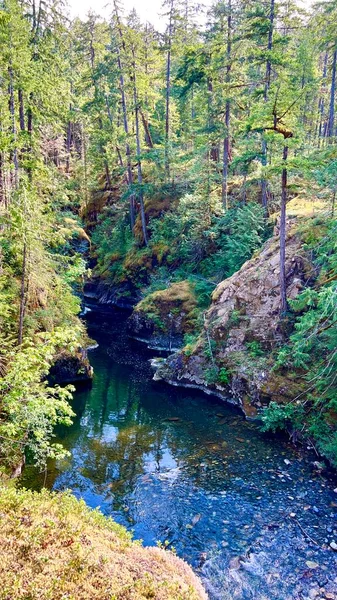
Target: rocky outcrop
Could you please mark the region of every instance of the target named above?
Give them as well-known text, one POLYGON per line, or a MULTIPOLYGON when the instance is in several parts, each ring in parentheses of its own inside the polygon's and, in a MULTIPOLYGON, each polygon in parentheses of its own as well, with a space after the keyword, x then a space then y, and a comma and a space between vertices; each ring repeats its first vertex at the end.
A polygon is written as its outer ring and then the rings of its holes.
MULTIPOLYGON (((279 238, 275 236, 266 243, 259 255, 246 262, 238 272, 218 285, 213 294, 211 307, 205 316, 204 330, 195 345, 171 356, 156 370, 155 380, 163 379, 172 384, 198 388, 221 397, 242 407, 246 414, 253 415, 261 404, 273 398, 284 402, 301 388, 294 377, 287 375, 287 379, 273 372, 273 351, 288 336, 290 326, 289 319, 280 319, 280 281, 279 238)), ((313 275, 313 270, 310 260, 303 250, 301 238, 294 228, 287 233, 286 254, 287 299, 295 299, 313 275)))
POLYGON ((135 305, 139 302, 140 298, 133 289, 131 291, 129 284, 121 284, 117 286, 106 281, 94 280, 90 280, 84 285, 83 295, 85 303, 89 305, 94 304, 96 309, 102 306, 115 306, 122 309, 128 310, 132 310, 135 305))
POLYGON ((75 354, 71 354, 68 352, 63 351, 57 356, 54 363, 49 372, 48 377, 51 384, 66 384, 82 382, 91 382, 93 375, 93 370, 89 362, 87 352, 85 349, 81 349, 75 354))
POLYGON ((128 321, 128 330, 131 336, 146 343, 148 347, 152 349, 173 351, 183 346, 184 335, 194 330, 197 312, 197 301, 193 287, 188 281, 181 281, 171 284, 168 288, 154 292, 148 295, 140 302, 136 306, 131 316, 128 321))

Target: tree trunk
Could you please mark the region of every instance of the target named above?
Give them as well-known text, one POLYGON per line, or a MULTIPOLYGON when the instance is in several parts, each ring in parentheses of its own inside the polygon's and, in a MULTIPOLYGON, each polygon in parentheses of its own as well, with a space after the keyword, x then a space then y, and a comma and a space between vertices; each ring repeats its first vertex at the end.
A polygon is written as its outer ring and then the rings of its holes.
MULTIPOLYGON (((33 117, 32 110, 31 106, 29 106, 27 112, 27 130, 30 137, 31 138, 33 130, 33 117)), ((31 102, 33 98, 33 94, 31 92, 30 97, 30 102, 31 102)))
MULTIPOLYGON (((110 173, 108 162, 106 158, 104 158, 104 165, 106 180, 108 190, 111 191, 112 187, 112 182, 111 178, 110 173)), ((102 149, 102 152, 104 152, 104 149, 102 149)))
POLYGON ((222 189, 222 201, 224 209, 227 210, 228 208, 228 179, 229 157, 229 148, 230 142, 229 138, 230 116, 230 103, 228 99, 226 102, 225 117, 226 135, 224 139, 223 160, 223 166, 222 189))
MULTIPOLYGON (((129 190, 131 192, 130 197, 130 221, 132 232, 135 224, 135 205, 134 196, 132 192, 133 177, 132 172, 131 157, 130 146, 128 141, 129 131, 128 123, 127 106, 122 65, 120 48, 117 42, 116 47, 117 61, 119 72, 119 77, 121 97, 122 104, 123 122, 124 130, 126 138, 125 146, 127 163, 127 175, 129 190)), ((117 22, 119 36, 122 44, 125 48, 122 31, 120 25, 119 16, 116 2, 114 2, 115 13, 117 22)))
POLYGON ((88 209, 89 200, 88 187, 88 176, 87 153, 87 141, 86 134, 82 121, 81 123, 81 156, 83 163, 84 185, 84 198, 86 210, 88 209))
POLYGON ((26 298, 26 293, 25 289, 26 283, 26 278, 27 256, 27 246, 26 241, 24 241, 23 250, 23 259, 21 280, 20 301, 19 317, 18 340, 18 345, 21 345, 23 340, 23 329, 25 312, 26 298))
POLYGON ((213 85, 212 81, 209 76, 207 80, 208 100, 208 126, 211 136, 210 149, 209 156, 212 162, 219 164, 219 147, 217 143, 212 139, 212 134, 214 125, 213 110, 212 103, 213 105, 213 85))
POLYGON ((285 264, 286 254, 286 212, 287 190, 287 168, 288 146, 285 144, 283 151, 283 155, 282 184, 281 203, 280 226, 279 238, 280 242, 280 311, 281 315, 285 314, 287 310, 287 301, 286 278, 285 264))
POLYGON ((335 102, 336 80, 336 73, 337 53, 337 49, 335 49, 333 54, 332 71, 331 81, 330 96, 329 112, 328 119, 326 135, 329 138, 334 136, 334 131, 335 109, 335 102))
POLYGON ((268 44, 267 48, 268 52, 268 55, 266 63, 266 73, 264 98, 266 102, 268 98, 268 92, 270 87, 271 73, 271 64, 270 53, 273 47, 273 32, 274 28, 275 6, 275 0, 270 0, 270 8, 269 23, 268 40, 268 44))
MULTIPOLYGON (((275 7, 275 0, 270 0, 269 26, 268 37, 268 41, 267 50, 268 52, 266 64, 265 82, 264 93, 264 101, 267 102, 268 98, 268 94, 270 86, 271 74, 271 63, 270 54, 272 50, 273 46, 273 33, 274 29, 275 7)), ((261 183, 261 195, 262 205, 264 209, 266 216, 268 211, 268 195, 267 182, 264 176, 262 176, 261 183)), ((262 156, 261 163, 264 168, 267 164, 267 144, 265 138, 262 141, 262 146, 261 150, 262 156)))
POLYGON ((324 135, 324 96, 326 85, 327 70, 328 56, 328 52, 325 52, 323 65, 322 80, 321 93, 318 104, 319 122, 317 134, 318 138, 318 146, 320 146, 320 142, 324 135))
MULTIPOLYGON (((33 113, 31 105, 33 100, 33 93, 31 93, 29 97, 29 104, 27 110, 27 130, 29 138, 29 144, 27 149, 28 153, 32 153, 33 144, 32 146, 33 124, 33 113)), ((29 180, 30 179, 32 178, 32 169, 30 166, 27 168, 29 180)))
POLYGON ((109 103, 108 98, 105 94, 105 100, 107 111, 108 118, 111 126, 113 125, 113 119, 109 103))
POLYGON ((20 130, 23 132, 25 131, 25 118, 24 107, 23 92, 21 88, 18 91, 19 111, 20 130))
POLYGON ((145 247, 148 245, 148 237, 147 233, 145 212, 144 205, 143 189, 142 188, 143 182, 141 160, 141 149, 139 127, 139 110, 137 93, 136 70, 134 51, 133 49, 133 91, 134 101, 135 119, 136 137, 137 159, 137 171, 139 190, 138 195, 140 206, 140 212, 142 228, 143 235, 145 247))
POLYGON ((171 61, 172 39, 173 17, 173 12, 174 0, 171 0, 170 5, 169 21, 168 32, 168 47, 167 51, 166 74, 166 99, 165 122, 165 155, 164 159, 165 165, 165 171, 166 179, 168 180, 170 176, 170 162, 169 153, 170 131, 170 99, 171 77, 171 61))
MULTIPOLYGON (((225 125, 226 131, 224 140, 223 157, 223 166, 222 189, 222 201, 224 209, 228 210, 228 174, 230 151, 230 101, 227 97, 225 108, 225 125)), ((232 17, 231 10, 232 12, 231 0, 228 0, 227 10, 228 8, 227 25, 227 57, 226 76, 225 81, 227 85, 227 95, 229 90, 231 65, 232 27, 232 17)))
MULTIPOLYGON (((66 168, 66 172, 69 173, 70 165, 70 156, 72 144, 73 134, 73 125, 71 121, 69 120, 67 125, 66 142, 66 168)), ((71 111, 71 106, 70 109, 71 111)))
POLYGON ((9 95, 9 108, 11 119, 11 124, 12 142, 13 146, 12 151, 12 159, 14 167, 14 184, 16 188, 18 186, 19 178, 19 166, 18 162, 17 139, 17 135, 15 117, 15 111, 14 88, 14 80, 13 69, 10 60, 10 66, 8 67, 9 81, 8 91, 9 95))
POLYGON ((142 110, 140 109, 139 108, 139 113, 141 117, 144 130, 145 134, 145 138, 146 144, 148 147, 152 149, 154 147, 153 144, 151 133, 150 131, 148 122, 142 110))

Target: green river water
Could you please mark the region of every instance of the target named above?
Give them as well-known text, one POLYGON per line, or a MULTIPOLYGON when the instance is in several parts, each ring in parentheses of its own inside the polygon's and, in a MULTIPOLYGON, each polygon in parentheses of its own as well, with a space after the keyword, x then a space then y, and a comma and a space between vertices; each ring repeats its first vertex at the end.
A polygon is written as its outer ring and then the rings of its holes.
POLYGON ((89 333, 98 343, 98 347, 89 352, 95 375, 92 387, 77 389, 74 400, 75 419, 72 427, 59 429, 55 435, 71 453, 70 458, 51 464, 45 474, 27 466, 21 484, 37 490, 44 486, 56 490, 71 489, 75 495, 127 527, 148 546, 159 541, 176 550, 177 554, 187 560, 202 578, 212 600, 305 600, 309 598, 337 598, 337 554, 329 547, 337 538, 337 483, 329 473, 322 473, 314 462, 317 458, 294 449, 286 441, 262 434, 254 423, 246 421, 239 411, 216 400, 193 391, 170 387, 153 381, 149 360, 152 356, 144 346, 128 339, 125 328, 126 315, 114 310, 104 313, 88 312, 87 319, 89 333))

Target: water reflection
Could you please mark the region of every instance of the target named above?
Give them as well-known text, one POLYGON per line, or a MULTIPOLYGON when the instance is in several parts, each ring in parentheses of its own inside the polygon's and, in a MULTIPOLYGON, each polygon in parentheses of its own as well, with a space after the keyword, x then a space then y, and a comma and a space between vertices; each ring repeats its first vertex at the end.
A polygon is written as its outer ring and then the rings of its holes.
POLYGON ((333 574, 336 560, 328 545, 337 527, 337 498, 332 488, 301 456, 283 442, 266 437, 234 410, 202 396, 153 382, 144 348, 129 344, 119 323, 98 323, 91 333, 101 344, 90 356, 96 373, 92 388, 77 392, 74 407, 78 415, 71 427, 57 430, 57 437, 71 452, 71 458, 49 465, 47 477, 27 468, 22 483, 38 489, 44 484, 53 489, 70 489, 88 503, 133 529, 135 535, 147 544, 166 541, 204 577, 212 598, 267 599, 283 600, 306 597, 309 584, 324 585, 329 593, 337 592, 333 574), (319 568, 312 573, 306 564, 308 560, 318 562, 319 568), (309 543, 302 530, 317 541, 317 545, 309 543))

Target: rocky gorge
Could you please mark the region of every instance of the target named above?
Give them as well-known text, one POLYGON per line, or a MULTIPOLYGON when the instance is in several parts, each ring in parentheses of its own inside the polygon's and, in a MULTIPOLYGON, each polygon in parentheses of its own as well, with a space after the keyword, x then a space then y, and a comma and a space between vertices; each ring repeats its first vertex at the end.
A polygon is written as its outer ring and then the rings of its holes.
MULTIPOLYGON (((279 250, 277 231, 259 253, 244 264, 238 272, 218 285, 212 295, 212 304, 204 316, 203 330, 194 343, 188 345, 161 362, 155 374, 156 381, 162 379, 172 384, 198 388, 218 396, 241 407, 247 415, 255 414, 258 407, 272 399, 282 403, 292 398, 302 389, 296 374, 274 372, 274 352, 287 338, 291 329, 291 321, 280 317, 279 250)), ((302 239, 295 226, 289 226, 287 237, 286 264, 287 296, 289 300, 295 299, 302 290, 316 276, 309 254, 304 251, 302 239)))
MULTIPOLYGON (((152 361, 155 368, 154 379, 158 381, 162 380, 172 385, 196 388, 240 407, 247 416, 256 416, 260 408, 272 401, 286 403, 304 390, 304 384, 298 371, 275 369, 275 356, 280 346, 286 342, 293 329, 293 320, 291 312, 284 317, 280 313, 280 266, 278 227, 276 223, 273 235, 253 257, 244 263, 240 270, 218 284, 212 294, 210 307, 205 312, 200 308, 193 286, 188 280, 171 283, 167 288, 141 295, 138 291, 131 296, 128 290, 120 289, 103 281, 91 280, 85 285, 84 296, 86 302, 94 302, 97 307, 113 306, 130 311, 127 328, 129 336, 146 344, 149 349, 168 353, 167 357, 152 361)), ((285 269, 288 301, 294 300, 307 287, 312 285, 318 275, 310 250, 305 249, 306 226, 294 219, 289 219, 287 224, 286 257, 285 269)))

